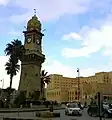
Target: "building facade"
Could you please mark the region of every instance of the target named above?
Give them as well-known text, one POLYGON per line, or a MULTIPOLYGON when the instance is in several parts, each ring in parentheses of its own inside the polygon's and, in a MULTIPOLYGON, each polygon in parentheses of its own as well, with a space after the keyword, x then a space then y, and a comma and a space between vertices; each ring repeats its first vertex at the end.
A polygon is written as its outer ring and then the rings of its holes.
MULTIPOLYGON (((56 74, 52 74, 50 75, 51 81, 48 86, 46 90, 46 96, 47 100, 55 100, 59 102, 68 102, 77 101, 78 97, 78 78, 72 78, 64 77, 61 75, 56 74)), ((96 73, 94 76, 84 77, 80 77, 80 101, 84 102, 87 101, 87 102, 91 100, 91 98, 94 98, 97 93, 97 92, 101 92, 101 93, 106 95, 104 96, 109 96, 112 91, 112 72, 98 72, 100 73, 96 73)))

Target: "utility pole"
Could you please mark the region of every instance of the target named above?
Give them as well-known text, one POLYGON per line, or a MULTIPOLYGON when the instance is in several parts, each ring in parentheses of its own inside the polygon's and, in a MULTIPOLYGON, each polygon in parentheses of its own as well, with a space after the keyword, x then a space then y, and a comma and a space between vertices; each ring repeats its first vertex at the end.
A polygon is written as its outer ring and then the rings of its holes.
POLYGON ((78 94, 77 92, 78 98, 78 102, 80 102, 80 72, 79 68, 77 68, 78 78, 77 85, 78 83, 78 94))

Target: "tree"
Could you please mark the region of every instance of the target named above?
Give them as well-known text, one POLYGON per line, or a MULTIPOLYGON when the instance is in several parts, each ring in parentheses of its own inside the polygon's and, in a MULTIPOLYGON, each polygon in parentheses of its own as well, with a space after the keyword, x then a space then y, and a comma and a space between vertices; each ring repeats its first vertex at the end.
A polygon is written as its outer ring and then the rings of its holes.
POLYGON ((44 92, 45 84, 47 84, 47 86, 50 82, 50 75, 46 75, 49 73, 44 71, 46 70, 42 70, 40 75, 41 81, 41 93, 43 96, 43 100, 44 98, 44 92))
POLYGON ((10 90, 10 87, 6 87, 8 88, 4 89, 8 94, 9 89, 12 94, 15 90, 16 89, 12 88, 10 90))
POLYGON ((21 91, 17 97, 16 98, 14 102, 15 105, 16 103, 17 107, 20 107, 20 105, 25 105, 26 98, 25 93, 26 92, 21 91))
POLYGON ((4 51, 7 57, 8 55, 9 57, 9 61, 5 64, 6 68, 5 70, 6 70, 8 75, 10 75, 10 87, 9 87, 11 90, 13 76, 17 74, 18 71, 19 73, 20 68, 19 70, 20 66, 18 63, 19 59, 21 59, 22 55, 24 54, 25 50, 24 46, 23 46, 21 41, 17 39, 12 41, 10 42, 12 43, 9 43, 5 46, 7 46, 5 50, 4 51))
POLYGON ((23 46, 21 41, 17 39, 12 41, 10 42, 12 43, 9 43, 5 46, 7 46, 5 50, 4 51, 7 57, 8 56, 9 56, 9 60, 8 61, 5 65, 6 68, 4 69, 6 70, 8 75, 10 75, 10 85, 8 95, 8 102, 10 102, 10 98, 12 83, 13 78, 17 73, 17 71, 18 73, 20 69, 20 65, 18 63, 21 58, 23 55, 25 51, 25 50, 24 46, 23 46))
POLYGON ((6 70, 8 75, 10 75, 10 88, 9 86, 10 90, 12 86, 12 80, 15 75, 19 72, 20 68, 19 64, 18 64, 16 59, 14 58, 16 57, 10 56, 9 61, 7 63, 6 61, 5 68, 6 66, 5 70, 6 70))
POLYGON ((5 46, 7 46, 5 50, 4 51, 7 57, 8 56, 15 56, 15 57, 18 61, 24 53, 25 51, 25 50, 24 46, 23 46, 21 41, 17 39, 12 41, 10 42, 12 43, 9 43, 5 46))

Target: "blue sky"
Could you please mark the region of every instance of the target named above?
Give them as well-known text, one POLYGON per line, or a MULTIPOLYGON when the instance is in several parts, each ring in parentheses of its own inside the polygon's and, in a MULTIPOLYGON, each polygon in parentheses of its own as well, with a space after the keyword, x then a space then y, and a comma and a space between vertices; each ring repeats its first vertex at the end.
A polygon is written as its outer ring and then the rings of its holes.
MULTIPOLYGON (((1 71, 0 79, 4 78, 5 83, 4 86, 5 87, 9 85, 9 78, 4 70, 4 65, 8 58, 4 56, 4 50, 7 43, 14 39, 19 39, 24 41, 24 37, 22 33, 26 25, 28 20, 33 16, 33 9, 36 9, 37 15, 42 23, 42 27, 47 30, 44 33, 45 35, 43 39, 43 52, 46 56, 46 60, 42 68, 49 72, 49 74, 54 73, 62 74, 62 75, 70 77, 77 77, 76 69, 80 67, 80 72, 81 76, 86 76, 93 75, 97 72, 104 71, 111 71, 112 65, 112 26, 112 1, 110 0, 58 0, 54 1, 50 0, 34 0, 30 1, 26 0, 0 0, 0 44, 1 42, 0 51, 0 67, 1 65, 0 73, 1 71)), ((20 72, 13 80, 13 86, 17 88, 19 81, 20 72)))

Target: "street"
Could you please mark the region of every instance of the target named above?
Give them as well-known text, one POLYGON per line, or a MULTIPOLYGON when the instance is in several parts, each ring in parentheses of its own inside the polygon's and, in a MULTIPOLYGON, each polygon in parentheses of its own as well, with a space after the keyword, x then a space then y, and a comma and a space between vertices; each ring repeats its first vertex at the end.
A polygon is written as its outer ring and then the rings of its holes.
MULTIPOLYGON (((73 116, 67 116, 64 114, 64 110, 54 110, 54 112, 60 112, 61 113, 60 118, 52 118, 52 120, 99 120, 99 118, 97 117, 92 117, 88 116, 87 111, 86 113, 86 109, 82 111, 84 112, 83 113, 81 117, 73 116)), ((35 112, 20 112, 16 113, 0 113, 0 120, 4 119, 2 118, 5 117, 35 117, 36 113, 35 115, 35 112)), ((112 118, 108 119, 101 118, 103 119, 101 120, 112 120, 112 118)))
MULTIPOLYGON (((87 111, 86 113, 86 109, 84 110, 83 111, 83 115, 81 117, 73 116, 67 116, 64 114, 64 110, 56 110, 56 112, 60 112, 61 113, 61 117, 59 118, 55 118, 51 120, 99 120, 99 118, 97 117, 92 117, 88 116, 87 111)), ((101 118, 103 119, 101 120, 112 120, 112 118, 108 119, 101 118)))

